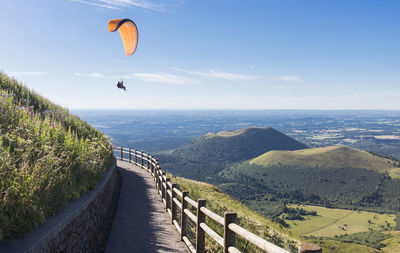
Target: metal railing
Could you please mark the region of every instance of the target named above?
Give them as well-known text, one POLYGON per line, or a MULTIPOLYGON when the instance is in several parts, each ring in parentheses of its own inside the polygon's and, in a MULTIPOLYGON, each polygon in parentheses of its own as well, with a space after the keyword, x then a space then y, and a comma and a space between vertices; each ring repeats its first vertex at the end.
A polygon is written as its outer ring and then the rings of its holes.
MULTIPOLYGON (((189 249, 193 253, 203 253, 205 250, 205 234, 207 234, 222 247, 224 253, 237 253, 241 252, 236 247, 236 239, 238 235, 265 252, 276 253, 288 253, 288 251, 266 240, 236 224, 238 215, 234 212, 224 212, 224 218, 206 208, 206 199, 198 199, 197 202, 190 198, 188 191, 180 191, 177 184, 171 183, 170 178, 166 177, 166 172, 162 170, 157 159, 146 153, 129 148, 119 147, 114 147, 113 151, 119 153, 120 160, 132 163, 148 171, 152 176, 161 199, 171 219, 172 224, 174 224, 181 237, 189 249), (188 237, 188 221, 191 220, 196 226, 196 241, 195 246, 191 243, 188 237), (223 226, 224 231, 222 236, 216 232, 206 224, 206 217, 223 226), (197 210, 196 215, 190 211, 191 207, 197 210), (180 209, 180 222, 178 222, 177 213, 180 209)), ((299 248, 297 252, 323 252, 317 245, 305 243, 299 248), (311 247, 318 247, 320 251, 308 250, 311 247)))

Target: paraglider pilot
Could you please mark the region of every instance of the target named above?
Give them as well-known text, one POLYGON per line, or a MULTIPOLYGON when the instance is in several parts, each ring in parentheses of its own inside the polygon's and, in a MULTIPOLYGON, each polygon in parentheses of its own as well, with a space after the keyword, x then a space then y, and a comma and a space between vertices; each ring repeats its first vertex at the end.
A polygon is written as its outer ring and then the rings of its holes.
POLYGON ((118 81, 117 86, 119 88, 124 90, 125 91, 126 91, 126 87, 122 84, 125 82, 121 81, 118 81))

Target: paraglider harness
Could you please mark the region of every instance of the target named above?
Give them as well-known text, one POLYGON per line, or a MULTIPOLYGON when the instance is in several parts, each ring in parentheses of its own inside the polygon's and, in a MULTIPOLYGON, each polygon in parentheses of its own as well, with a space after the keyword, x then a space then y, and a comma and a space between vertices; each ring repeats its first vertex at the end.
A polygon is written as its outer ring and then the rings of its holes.
POLYGON ((126 87, 123 85, 123 81, 119 81, 118 80, 117 87, 126 91, 126 87))

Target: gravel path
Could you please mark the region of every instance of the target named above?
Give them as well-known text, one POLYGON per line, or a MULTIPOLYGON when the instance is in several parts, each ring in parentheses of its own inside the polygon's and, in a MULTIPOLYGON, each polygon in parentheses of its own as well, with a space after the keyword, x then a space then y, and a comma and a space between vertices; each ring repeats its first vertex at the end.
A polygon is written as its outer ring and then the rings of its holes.
POLYGON ((165 209, 164 204, 160 201, 160 197, 156 191, 155 184, 150 174, 146 171, 130 163, 126 162, 118 161, 118 167, 122 176, 122 185, 118 207, 111 231, 109 240, 105 252, 141 252, 145 253, 158 252, 190 252, 182 241, 181 243, 179 234, 171 223, 171 219, 165 209))

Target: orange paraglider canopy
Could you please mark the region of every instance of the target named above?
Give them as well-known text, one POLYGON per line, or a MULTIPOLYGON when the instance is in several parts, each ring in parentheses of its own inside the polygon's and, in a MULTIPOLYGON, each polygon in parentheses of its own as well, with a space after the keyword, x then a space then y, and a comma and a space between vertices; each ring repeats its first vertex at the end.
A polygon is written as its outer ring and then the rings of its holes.
POLYGON ((132 20, 128 19, 116 19, 114 20, 110 20, 108 24, 108 30, 109 32, 113 32, 117 30, 119 30, 124 46, 126 55, 132 55, 135 51, 137 46, 138 40, 138 33, 136 25, 132 20))

